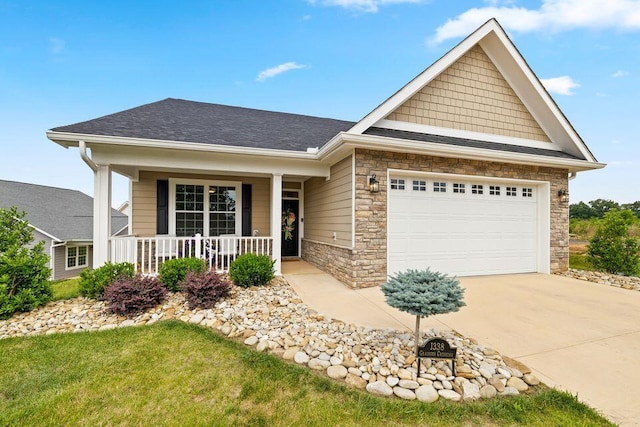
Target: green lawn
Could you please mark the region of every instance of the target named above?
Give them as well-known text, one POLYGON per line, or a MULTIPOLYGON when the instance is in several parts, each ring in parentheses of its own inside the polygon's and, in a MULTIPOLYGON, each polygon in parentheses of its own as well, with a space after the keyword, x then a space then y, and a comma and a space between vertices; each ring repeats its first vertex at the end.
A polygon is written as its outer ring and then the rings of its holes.
POLYGON ((575 269, 589 271, 594 270, 588 262, 586 254, 574 253, 570 252, 569 257, 569 267, 575 269))
POLYGON ((79 285, 79 278, 73 278, 71 279, 63 280, 52 282, 53 298, 54 301, 74 298, 80 296, 79 285))
POLYGON ((173 321, 147 327, 127 328, 95 333, 65 334, 0 340, 0 425, 164 425, 187 426, 193 425, 310 426, 467 425, 599 426, 612 425, 603 418, 568 394, 546 389, 530 395, 466 404, 443 402, 428 404, 381 398, 350 389, 310 370, 289 364, 271 355, 256 352, 241 344, 226 339, 204 328, 173 321))

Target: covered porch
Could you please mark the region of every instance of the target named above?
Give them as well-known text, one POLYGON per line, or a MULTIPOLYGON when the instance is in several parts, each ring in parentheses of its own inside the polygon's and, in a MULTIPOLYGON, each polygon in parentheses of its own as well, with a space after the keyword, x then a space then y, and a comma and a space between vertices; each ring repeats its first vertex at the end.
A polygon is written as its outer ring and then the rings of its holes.
POLYGON ((231 263, 239 256, 248 253, 271 256, 276 274, 281 274, 281 258, 300 257, 304 210, 303 181, 313 176, 328 177, 330 169, 323 165, 299 159, 273 161, 262 156, 178 151, 158 148, 127 153, 131 148, 122 148, 117 151, 102 151, 99 146, 92 147, 92 157, 88 157, 81 141, 80 147, 94 173, 94 267, 109 262, 129 262, 134 264, 136 271, 146 274, 155 274, 164 261, 175 258, 196 257, 204 259, 210 268, 220 272, 227 272, 231 263), (130 215, 129 222, 130 235, 112 237, 109 222, 103 220, 111 208, 111 175, 115 172, 129 178, 130 215))

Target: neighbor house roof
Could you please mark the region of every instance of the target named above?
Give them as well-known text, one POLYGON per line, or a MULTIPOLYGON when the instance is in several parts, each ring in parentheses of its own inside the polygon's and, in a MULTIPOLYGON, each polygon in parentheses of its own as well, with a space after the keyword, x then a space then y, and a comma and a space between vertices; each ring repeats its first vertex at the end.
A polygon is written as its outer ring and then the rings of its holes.
MULTIPOLYGON (((12 181, 0 180, 0 207, 5 209, 15 205, 19 211, 26 211, 26 218, 31 225, 61 241, 93 241, 93 198, 77 190, 66 189, 12 181)), ((112 232, 116 233, 128 224, 128 217, 112 208, 112 232)))
POLYGON ((168 98, 163 100, 76 124, 54 128, 52 131, 96 135, 210 144, 298 151, 305 151, 309 148, 321 147, 337 134, 352 127, 356 123, 346 121, 293 114, 168 98))

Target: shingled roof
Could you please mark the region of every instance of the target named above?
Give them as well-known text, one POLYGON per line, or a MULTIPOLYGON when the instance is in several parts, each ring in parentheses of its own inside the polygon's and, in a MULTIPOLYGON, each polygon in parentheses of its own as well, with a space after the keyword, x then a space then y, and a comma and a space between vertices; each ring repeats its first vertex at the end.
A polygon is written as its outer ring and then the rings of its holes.
POLYGON ((353 126, 354 122, 308 116, 168 98, 163 100, 76 124, 54 128, 53 131, 74 133, 209 144, 298 151, 304 151, 312 147, 321 147, 341 131, 346 131, 353 126))
MULTIPOLYGON (((77 190, 66 189, 12 181, 0 180, 0 207, 5 208, 16 206, 18 210, 27 212, 26 218, 31 225, 63 241, 93 241, 93 198, 77 190)), ((112 232, 116 233, 126 226, 129 217, 112 208, 112 232)))

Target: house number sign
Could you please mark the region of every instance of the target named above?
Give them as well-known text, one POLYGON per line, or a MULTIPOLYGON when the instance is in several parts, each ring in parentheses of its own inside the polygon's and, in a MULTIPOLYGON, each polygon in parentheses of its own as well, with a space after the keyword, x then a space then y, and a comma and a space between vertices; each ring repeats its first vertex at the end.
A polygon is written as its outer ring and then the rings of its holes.
POLYGON ((418 372, 420 372, 421 358, 438 359, 444 359, 451 360, 452 374, 455 377, 455 361, 457 350, 457 348, 451 347, 449 343, 445 340, 440 338, 434 338, 427 341, 424 346, 418 347, 416 356, 418 359, 418 372))

